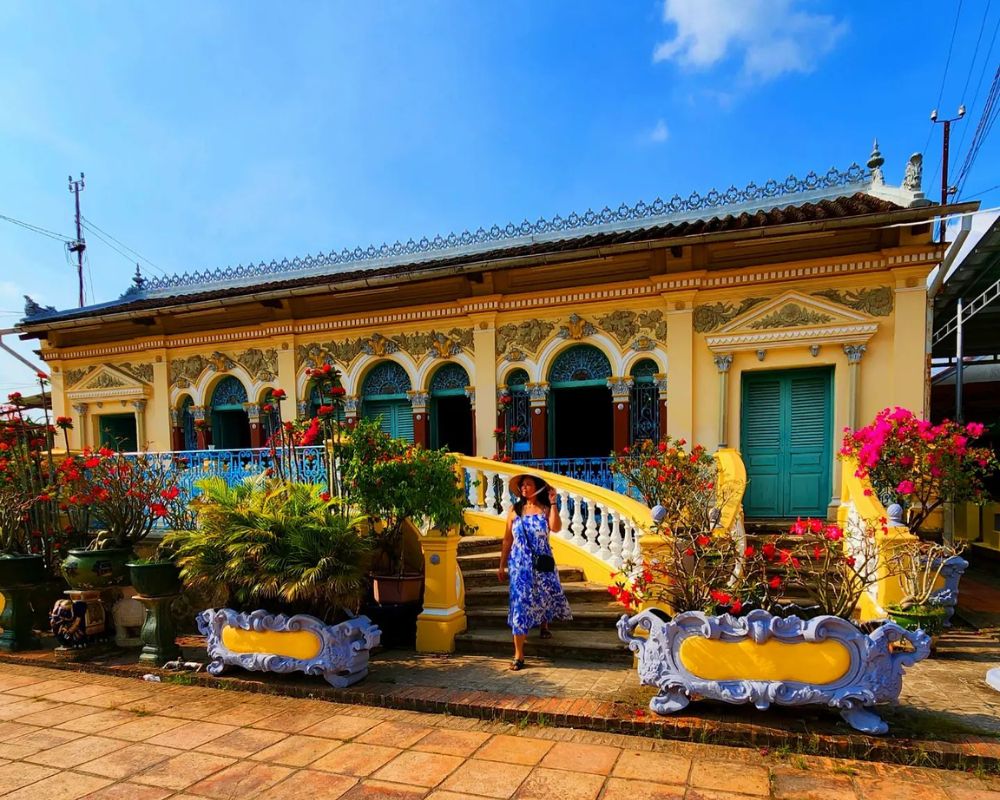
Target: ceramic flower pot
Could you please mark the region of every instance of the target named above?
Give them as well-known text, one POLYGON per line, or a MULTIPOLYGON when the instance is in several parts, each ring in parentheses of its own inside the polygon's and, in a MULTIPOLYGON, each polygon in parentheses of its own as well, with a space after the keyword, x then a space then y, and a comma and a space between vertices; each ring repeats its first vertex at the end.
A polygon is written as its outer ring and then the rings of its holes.
POLYGON ((888 612, 893 622, 905 629, 911 631, 921 630, 933 638, 938 636, 942 633, 949 610, 942 606, 919 606, 904 610, 897 607, 889 607, 888 612))
POLYGON ((34 634, 30 597, 35 588, 44 581, 44 567, 42 557, 38 555, 5 554, 0 557, 0 590, 3 594, 3 609, 0 615, 0 626, 3 630, 0 636, 0 650, 10 652, 36 648, 40 646, 38 638, 34 634))
POLYGON ((848 725, 868 734, 883 734, 889 727, 873 710, 874 705, 897 700, 902 686, 903 668, 927 657, 930 651, 930 638, 924 631, 910 632, 889 621, 867 634, 847 620, 825 614, 806 621, 794 616, 783 618, 758 609, 742 617, 708 615, 694 611, 681 613, 668 620, 649 611, 619 619, 618 635, 638 657, 638 671, 641 683, 659 688, 659 694, 650 701, 650 709, 661 715, 683 710, 697 697, 737 704, 751 703, 763 711, 773 704, 784 705, 826 704, 838 710, 848 725), (891 646, 905 640, 910 646, 905 650, 891 646))
POLYGON ((83 548, 70 549, 67 558, 61 563, 61 570, 70 588, 78 590, 87 590, 127 584, 129 576, 127 565, 129 560, 136 557, 130 548, 113 548, 94 550, 83 548))
POLYGON ((176 595, 180 594, 182 586, 179 567, 172 561, 162 562, 131 562, 127 564, 131 584, 139 595, 150 597, 159 597, 176 595))
POLYGON ((373 593, 376 602, 380 604, 395 605, 409 603, 416 603, 420 602, 423 586, 423 574, 405 574, 401 576, 394 576, 379 575, 373 576, 373 593))

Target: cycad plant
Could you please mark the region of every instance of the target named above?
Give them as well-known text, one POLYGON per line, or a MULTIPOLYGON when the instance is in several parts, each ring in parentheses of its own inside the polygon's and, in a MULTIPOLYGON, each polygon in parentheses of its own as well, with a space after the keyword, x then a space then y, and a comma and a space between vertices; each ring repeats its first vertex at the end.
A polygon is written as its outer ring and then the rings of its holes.
POLYGON ((236 486, 228 486, 222 478, 211 477, 197 483, 202 493, 196 501, 197 529, 170 533, 166 545, 174 549, 184 582, 192 589, 213 589, 224 583, 236 605, 244 609, 259 608, 307 612, 332 623, 343 608, 355 612, 361 600, 371 553, 371 540, 362 530, 360 518, 353 518, 327 499, 321 486, 258 478, 236 486))

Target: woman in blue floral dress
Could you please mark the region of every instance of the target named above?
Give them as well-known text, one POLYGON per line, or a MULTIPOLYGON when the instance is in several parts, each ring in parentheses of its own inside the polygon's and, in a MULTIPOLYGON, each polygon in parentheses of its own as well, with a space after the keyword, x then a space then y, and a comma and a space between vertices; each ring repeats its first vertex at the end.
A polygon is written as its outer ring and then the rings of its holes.
POLYGON ((561 521, 556 504, 556 492, 541 479, 534 476, 522 474, 510 479, 509 487, 516 501, 508 516, 497 578, 502 582, 509 578, 509 604, 508 625, 512 628, 514 644, 514 659, 510 669, 519 670, 524 668, 524 643, 529 630, 539 626, 541 638, 551 638, 549 623, 555 620, 572 620, 570 608, 555 569, 547 572, 536 569, 535 556, 553 556, 548 533, 561 531, 561 521))

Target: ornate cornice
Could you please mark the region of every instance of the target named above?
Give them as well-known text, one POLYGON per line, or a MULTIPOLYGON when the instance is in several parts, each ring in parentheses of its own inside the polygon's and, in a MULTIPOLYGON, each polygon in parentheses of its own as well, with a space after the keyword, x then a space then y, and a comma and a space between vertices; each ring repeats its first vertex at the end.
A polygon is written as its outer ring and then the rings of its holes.
POLYGON ((735 350, 739 351, 756 350, 763 346, 771 348, 833 343, 866 343, 876 332, 879 326, 875 323, 867 323, 774 330, 757 333, 744 333, 706 337, 706 345, 714 352, 735 350))

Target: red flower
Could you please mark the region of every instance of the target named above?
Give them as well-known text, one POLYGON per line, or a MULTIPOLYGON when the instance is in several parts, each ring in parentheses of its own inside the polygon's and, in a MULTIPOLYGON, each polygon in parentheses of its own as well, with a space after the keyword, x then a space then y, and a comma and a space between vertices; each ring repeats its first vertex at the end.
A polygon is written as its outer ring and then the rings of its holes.
POLYGON ((161 503, 157 502, 151 504, 150 509, 154 516, 160 518, 164 517, 168 515, 168 510, 166 506, 161 503))
POLYGON ((100 458, 92 456, 84 461, 84 467, 90 469, 97 467, 100 463, 100 458))
POLYGON ((776 590, 780 588, 781 584, 781 580, 777 575, 771 579, 768 583, 771 589, 775 589, 776 590))
POLYGON ((330 389, 331 396, 336 397, 341 397, 346 395, 346 389, 341 386, 335 386, 330 389))
POLYGON ((710 544, 711 540, 710 537, 704 534, 700 534, 695 540, 696 544, 700 547, 705 547, 710 544))
POLYGON ((333 415, 335 411, 334 407, 331 405, 322 405, 317 409, 317 413, 320 417, 333 415))
POLYGON ((843 538, 843 531, 839 526, 832 524, 827 526, 824 534, 826 539, 833 541, 837 541, 843 538))
POLYGON ((165 500, 175 500, 179 495, 180 491, 177 486, 173 486, 168 489, 161 491, 161 497, 165 500))
POLYGON ((695 555, 695 550, 689 547, 684 552, 685 556, 690 557, 695 555))
POLYGON ((710 596, 720 605, 728 605, 733 602, 733 598, 727 593, 714 589, 710 591, 710 596))
POLYGON ((737 614, 742 611, 743 605, 741 601, 737 597, 733 602, 730 607, 730 612, 733 614, 737 614))
POLYGON ((285 390, 279 388, 275 389, 271 392, 271 397, 279 402, 287 397, 287 394, 285 390))
POLYGON ((771 560, 775 557, 776 549, 775 545, 772 543, 767 543, 762 546, 762 552, 766 559, 771 560))
POLYGON ((73 421, 71 417, 63 416, 58 416, 55 421, 56 426, 64 430, 72 429, 73 425, 73 421))
POLYGON ((328 492, 323 491, 320 495, 320 499, 324 502, 329 502, 331 498, 331 494, 328 492))
POLYGON ((755 552, 755 548, 751 545, 749 545, 745 548, 744 555, 746 558, 750 558, 754 556, 755 552))
POLYGON ((36 372, 36 377, 40 380, 44 381, 48 380, 49 376, 45 373, 41 371, 36 372))

